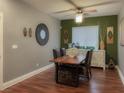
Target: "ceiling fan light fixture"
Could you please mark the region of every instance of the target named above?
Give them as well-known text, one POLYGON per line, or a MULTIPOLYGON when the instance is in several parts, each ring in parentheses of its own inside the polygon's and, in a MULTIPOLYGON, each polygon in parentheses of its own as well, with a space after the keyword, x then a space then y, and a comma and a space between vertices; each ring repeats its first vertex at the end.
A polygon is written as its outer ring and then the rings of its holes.
POLYGON ((77 13, 75 18, 75 22, 78 23, 82 23, 84 18, 83 15, 83 13, 77 13))

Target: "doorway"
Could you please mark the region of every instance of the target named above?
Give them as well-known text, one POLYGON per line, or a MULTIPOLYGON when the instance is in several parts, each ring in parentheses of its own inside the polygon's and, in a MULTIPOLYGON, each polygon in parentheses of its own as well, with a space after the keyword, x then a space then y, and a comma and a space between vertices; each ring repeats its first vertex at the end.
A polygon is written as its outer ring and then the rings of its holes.
POLYGON ((0 89, 2 89, 3 81, 3 13, 0 12, 0 89))

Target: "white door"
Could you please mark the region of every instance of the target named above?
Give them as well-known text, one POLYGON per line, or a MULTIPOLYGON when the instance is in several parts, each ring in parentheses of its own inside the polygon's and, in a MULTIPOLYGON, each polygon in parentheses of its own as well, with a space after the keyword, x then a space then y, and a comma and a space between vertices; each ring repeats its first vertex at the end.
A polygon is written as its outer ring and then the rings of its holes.
POLYGON ((0 88, 2 88, 3 82, 3 15, 4 14, 0 13, 0 88))

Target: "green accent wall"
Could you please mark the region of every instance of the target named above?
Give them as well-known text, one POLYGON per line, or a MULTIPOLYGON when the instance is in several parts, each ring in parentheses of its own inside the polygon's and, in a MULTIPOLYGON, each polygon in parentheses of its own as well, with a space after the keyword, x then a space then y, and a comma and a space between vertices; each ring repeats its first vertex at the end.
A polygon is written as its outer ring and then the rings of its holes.
POLYGON ((117 47, 118 41, 117 43, 118 39, 117 41, 118 37, 118 30, 117 32, 118 28, 117 29, 118 16, 116 15, 111 15, 113 16, 109 16, 95 17, 85 18, 84 22, 80 24, 76 24, 74 20, 73 19, 67 20, 62 20, 61 23, 61 28, 62 26, 61 33, 61 47, 63 47, 67 48, 67 44, 64 44, 64 37, 63 39, 64 33, 63 34, 64 30, 67 30, 69 35, 69 43, 73 42, 72 41, 72 27, 88 26, 92 26, 99 25, 99 34, 103 35, 101 36, 106 38, 104 38, 104 39, 106 54, 106 62, 108 62, 108 60, 111 56, 114 61, 116 65, 117 63, 118 58, 117 51, 117 47), (107 27, 109 26, 113 26, 114 28, 114 43, 112 44, 108 44, 106 43, 107 39, 106 41, 107 35, 107 27))

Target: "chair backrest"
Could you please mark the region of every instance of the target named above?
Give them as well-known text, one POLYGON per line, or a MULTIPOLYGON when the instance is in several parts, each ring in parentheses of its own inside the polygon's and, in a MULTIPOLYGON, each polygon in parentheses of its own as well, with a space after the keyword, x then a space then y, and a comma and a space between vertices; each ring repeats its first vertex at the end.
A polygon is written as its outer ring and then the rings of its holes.
POLYGON ((86 56, 85 63, 87 63, 88 62, 89 54, 90 51, 87 51, 86 56))
POLYGON ((85 62, 86 65, 89 66, 91 65, 92 56, 93 50, 89 50, 91 51, 87 51, 85 62))
POLYGON ((88 55, 87 66, 91 66, 91 63, 93 50, 90 50, 88 55))
POLYGON ((60 48, 60 52, 61 56, 65 56, 66 54, 66 49, 64 48, 60 48))
POLYGON ((60 49, 53 49, 53 57, 56 58, 61 56, 60 51, 60 49))

